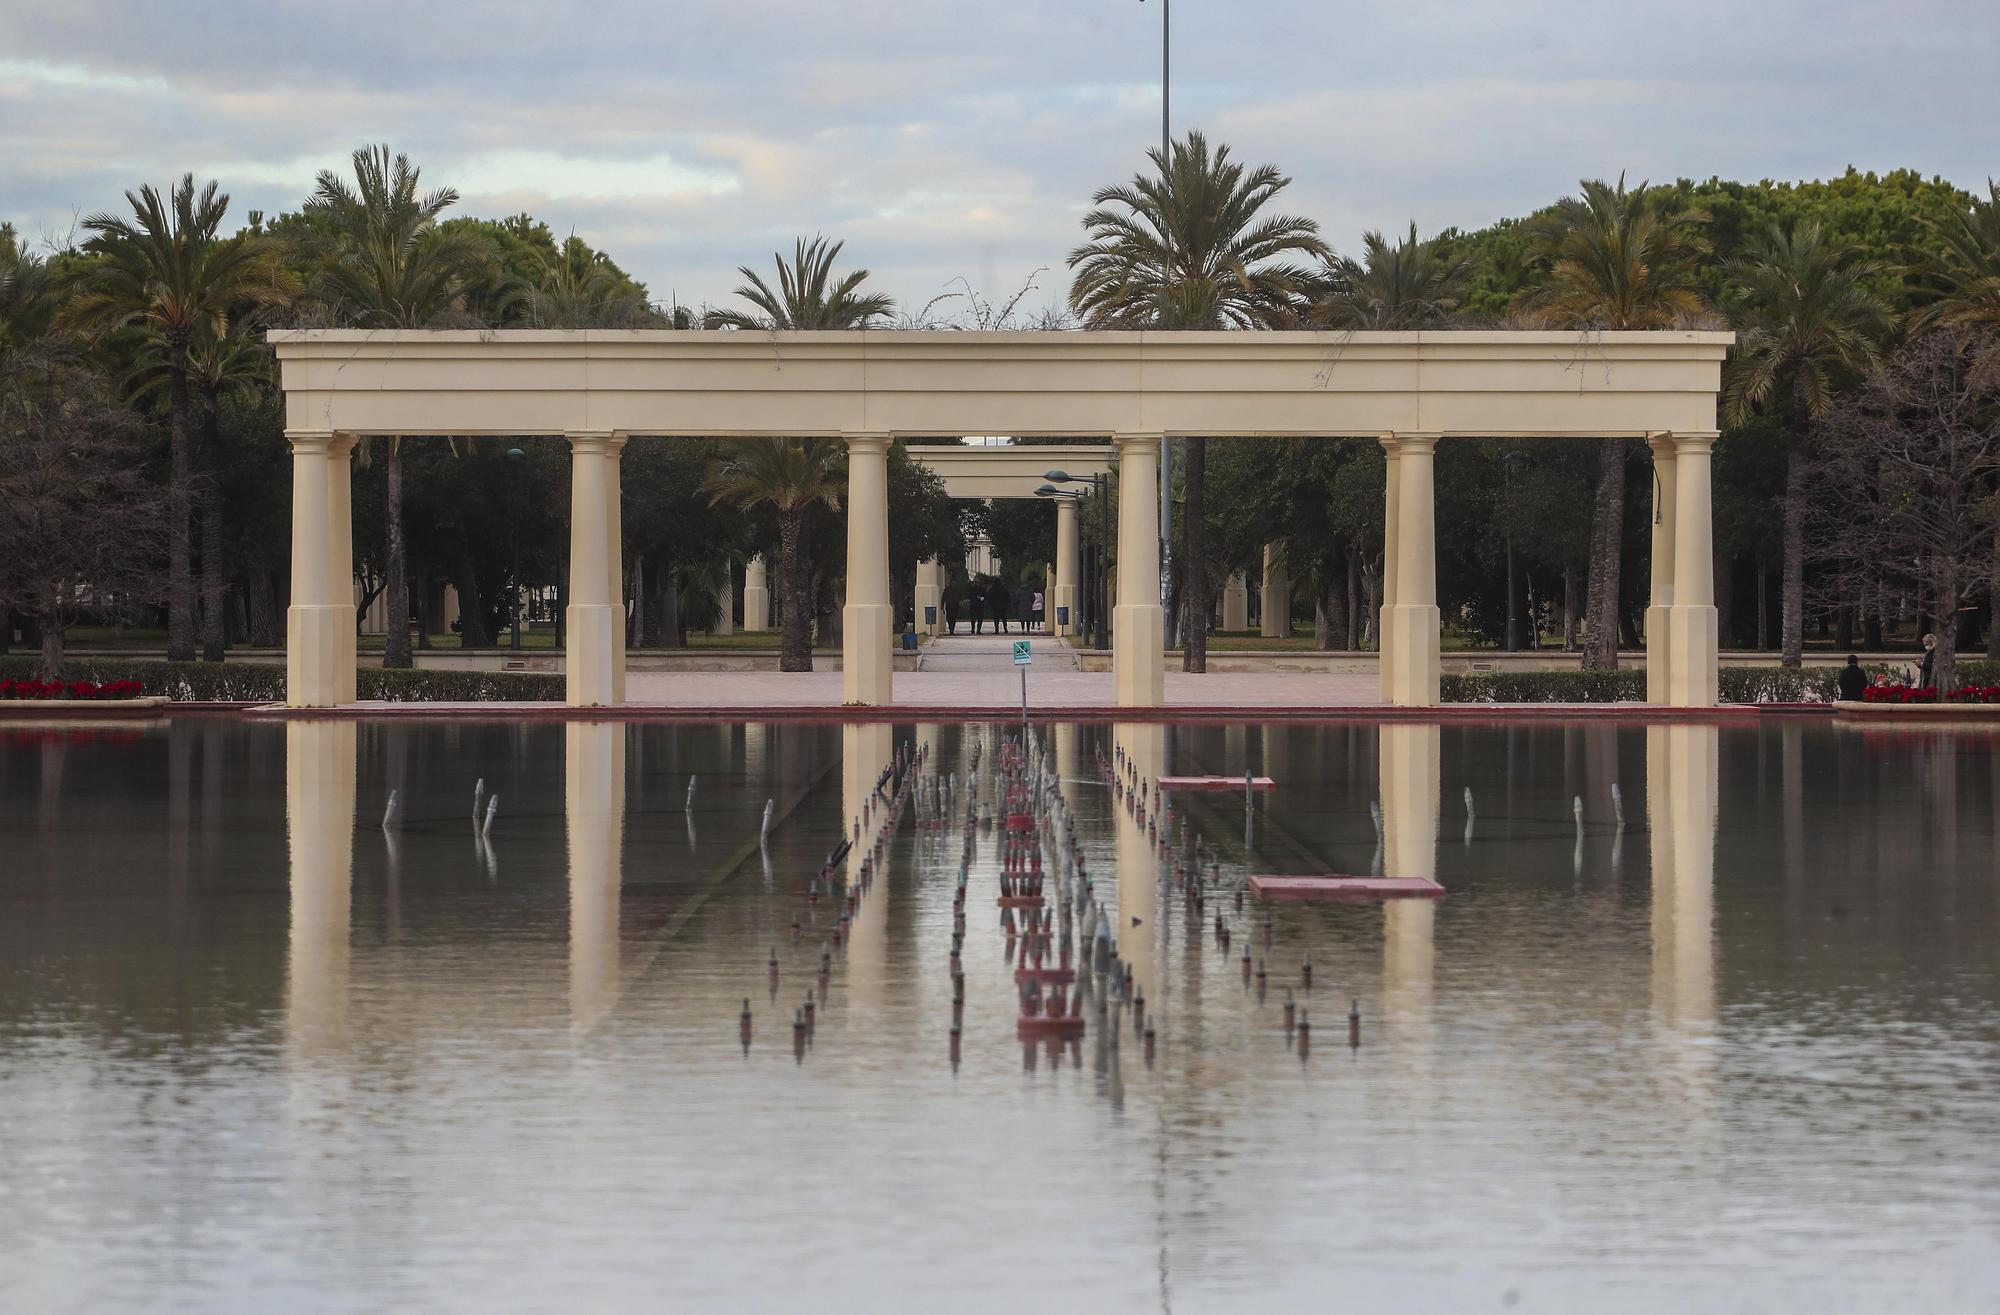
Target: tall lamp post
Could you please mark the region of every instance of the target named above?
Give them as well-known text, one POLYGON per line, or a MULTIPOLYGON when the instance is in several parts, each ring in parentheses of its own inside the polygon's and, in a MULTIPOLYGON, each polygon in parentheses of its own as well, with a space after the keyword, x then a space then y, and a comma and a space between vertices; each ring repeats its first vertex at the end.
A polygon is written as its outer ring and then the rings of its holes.
POLYGON ((510 518, 510 542, 512 559, 511 576, 511 617, 509 649, 518 652, 521 648, 521 630, 522 590, 518 549, 519 522, 522 512, 520 490, 526 453, 517 447, 507 450, 506 456, 511 468, 511 481, 514 493, 513 514, 510 518))
MULTIPOLYGON (((1171 439, 1163 436, 1160 443, 1159 474, 1160 521, 1159 526, 1160 601, 1163 608, 1172 608, 1172 458, 1171 439)), ((1161 165, 1164 183, 1170 159, 1170 0, 1161 0, 1162 25, 1161 34, 1162 101, 1161 106, 1161 165)), ((1170 642, 1177 629, 1177 619, 1169 613, 1167 620, 1170 642)))

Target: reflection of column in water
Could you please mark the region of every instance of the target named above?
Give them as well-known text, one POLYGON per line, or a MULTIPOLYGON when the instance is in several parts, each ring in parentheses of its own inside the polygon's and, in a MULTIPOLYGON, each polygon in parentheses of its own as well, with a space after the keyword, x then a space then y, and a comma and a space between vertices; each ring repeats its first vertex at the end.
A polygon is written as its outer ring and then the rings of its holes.
MULTIPOLYGON (((1436 878, 1440 793, 1440 726, 1418 724, 1384 724, 1379 730, 1380 783, 1386 876, 1436 878)), ((1395 1034, 1425 1040, 1429 1036, 1434 969, 1433 936, 1437 902, 1426 899, 1395 899, 1384 902, 1384 1013, 1395 1034)))
MULTIPOLYGON (((871 855, 875 834, 887 817, 887 790, 881 798, 873 795, 877 782, 890 764, 893 750, 893 726, 886 723, 849 724, 842 727, 844 817, 851 837, 853 820, 861 816, 865 804, 874 797, 874 811, 846 863, 849 886, 859 889, 863 860, 871 855)), ((889 901, 888 856, 886 850, 870 890, 861 896, 844 955, 844 973, 852 1003, 861 1009, 882 1005, 887 978, 887 913, 889 901)), ((841 905, 836 903, 833 915, 837 921, 841 905)))
POLYGON ((1082 728, 1075 723, 1065 722, 1056 724, 1053 731, 1056 766, 1066 795, 1074 802, 1078 782, 1082 781, 1085 771, 1083 763, 1082 728))
POLYGON ((1659 1018, 1675 1026, 1705 1033, 1714 1024, 1713 903, 1714 850, 1717 815, 1718 730, 1711 726, 1648 727, 1648 805, 1652 828, 1653 895, 1652 910, 1653 1005, 1659 1018))
POLYGON ((570 723, 565 725, 565 814, 569 867, 570 915, 570 990, 572 1026, 581 1033, 593 1030, 616 1003, 619 989, 620 957, 619 931, 622 872, 622 836, 626 799, 626 729, 619 723, 570 723))
POLYGON ((287 825, 290 862, 290 912, 287 1017, 288 1045, 297 1054, 337 1050, 346 1040, 353 835, 356 791, 356 727, 347 721, 293 721, 286 724, 287 825))
MULTIPOLYGON (((1128 816, 1121 802, 1115 815, 1118 905, 1113 931, 1123 961, 1132 967, 1135 988, 1143 988, 1150 1006, 1163 1005, 1156 938, 1162 934, 1158 909, 1159 871, 1154 839, 1149 838, 1136 810, 1128 816), (1141 925, 1131 925, 1136 916, 1141 925)), ((1165 730, 1164 725, 1120 723, 1114 727, 1113 744, 1123 746, 1127 759, 1134 765, 1141 798, 1166 769, 1165 730)))

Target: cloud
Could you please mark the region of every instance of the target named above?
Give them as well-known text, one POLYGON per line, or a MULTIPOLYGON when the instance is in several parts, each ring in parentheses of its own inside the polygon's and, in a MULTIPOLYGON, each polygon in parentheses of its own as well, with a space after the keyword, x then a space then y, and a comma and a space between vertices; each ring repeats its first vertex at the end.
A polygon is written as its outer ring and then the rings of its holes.
MULTIPOLYGON (((208 0, 198 7, 69 0, 59 22, 21 0, 0 0, 9 53, 0 62, 0 214, 30 233, 65 232, 76 213, 116 206, 125 188, 190 172, 220 178, 240 214, 297 207, 320 168, 342 168, 355 145, 383 140, 417 158, 430 182, 457 186, 470 213, 530 212, 603 246, 661 295, 719 302, 738 281, 734 270, 815 231, 848 239, 847 255, 908 306, 966 279, 997 299, 1046 266, 1030 305, 1062 295, 1061 263, 1094 188, 1132 175, 1158 137, 1159 5, 1061 0, 843 0, 620 0, 405 4, 402 0, 208 0)), ((1606 6, 1586 0, 1514 0, 1387 6, 1355 0, 1275 0, 1263 6, 1179 6, 1174 13, 1173 125, 1204 125, 1248 159, 1275 161, 1296 180, 1284 199, 1350 249, 1364 228, 1475 226, 1535 208, 1593 175, 1796 177, 1905 165, 1972 184, 1999 170, 1989 132, 2000 111, 2000 10, 1956 1, 1690 0, 1671 6, 1606 6)))

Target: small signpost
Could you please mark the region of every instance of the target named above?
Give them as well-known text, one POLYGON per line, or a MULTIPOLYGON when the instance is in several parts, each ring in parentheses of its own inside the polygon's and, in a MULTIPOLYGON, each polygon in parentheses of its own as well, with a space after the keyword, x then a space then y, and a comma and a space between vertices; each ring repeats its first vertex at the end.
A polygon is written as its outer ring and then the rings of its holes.
POLYGON ((1015 666, 1020 669, 1022 710, 1024 734, 1028 719, 1027 670, 1032 660, 1031 640, 1022 639, 1014 641, 1012 647, 1012 659, 1015 666))

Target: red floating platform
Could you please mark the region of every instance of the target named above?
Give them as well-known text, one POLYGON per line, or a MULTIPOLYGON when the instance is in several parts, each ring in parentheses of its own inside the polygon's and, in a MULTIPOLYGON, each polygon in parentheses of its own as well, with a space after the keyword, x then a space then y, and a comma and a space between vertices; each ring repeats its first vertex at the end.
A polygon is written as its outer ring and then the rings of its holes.
POLYGON ((1049 965, 1041 967, 1026 966, 1017 968, 1015 972, 1015 979, 1018 984, 1033 980, 1045 985, 1051 984, 1068 985, 1075 981, 1075 972, 1073 968, 1049 965))
POLYGON ((1038 907, 1044 905, 1044 897, 1038 893, 1034 895, 1006 896, 999 896, 996 900, 996 906, 1002 908, 1023 908, 1038 907))
POLYGON ((1040 1037, 1066 1037, 1082 1035, 1086 1027, 1085 1019, 1077 1015, 1039 1015, 1019 1017, 1017 1021, 1017 1033, 1021 1038, 1040 1037))
MULTIPOLYGON (((1218 791, 1240 790, 1244 788, 1244 777, 1206 776, 1163 776, 1158 778, 1159 789, 1165 790, 1218 791)), ((1274 790, 1277 784, 1270 777, 1252 777, 1249 786, 1254 790, 1274 790)))
POLYGON ((1386 877, 1343 875, 1323 875, 1313 876, 1253 874, 1249 879, 1250 890, 1260 898, 1275 900, 1291 899, 1372 900, 1399 898, 1441 898, 1446 890, 1434 880, 1416 877, 1386 877))

